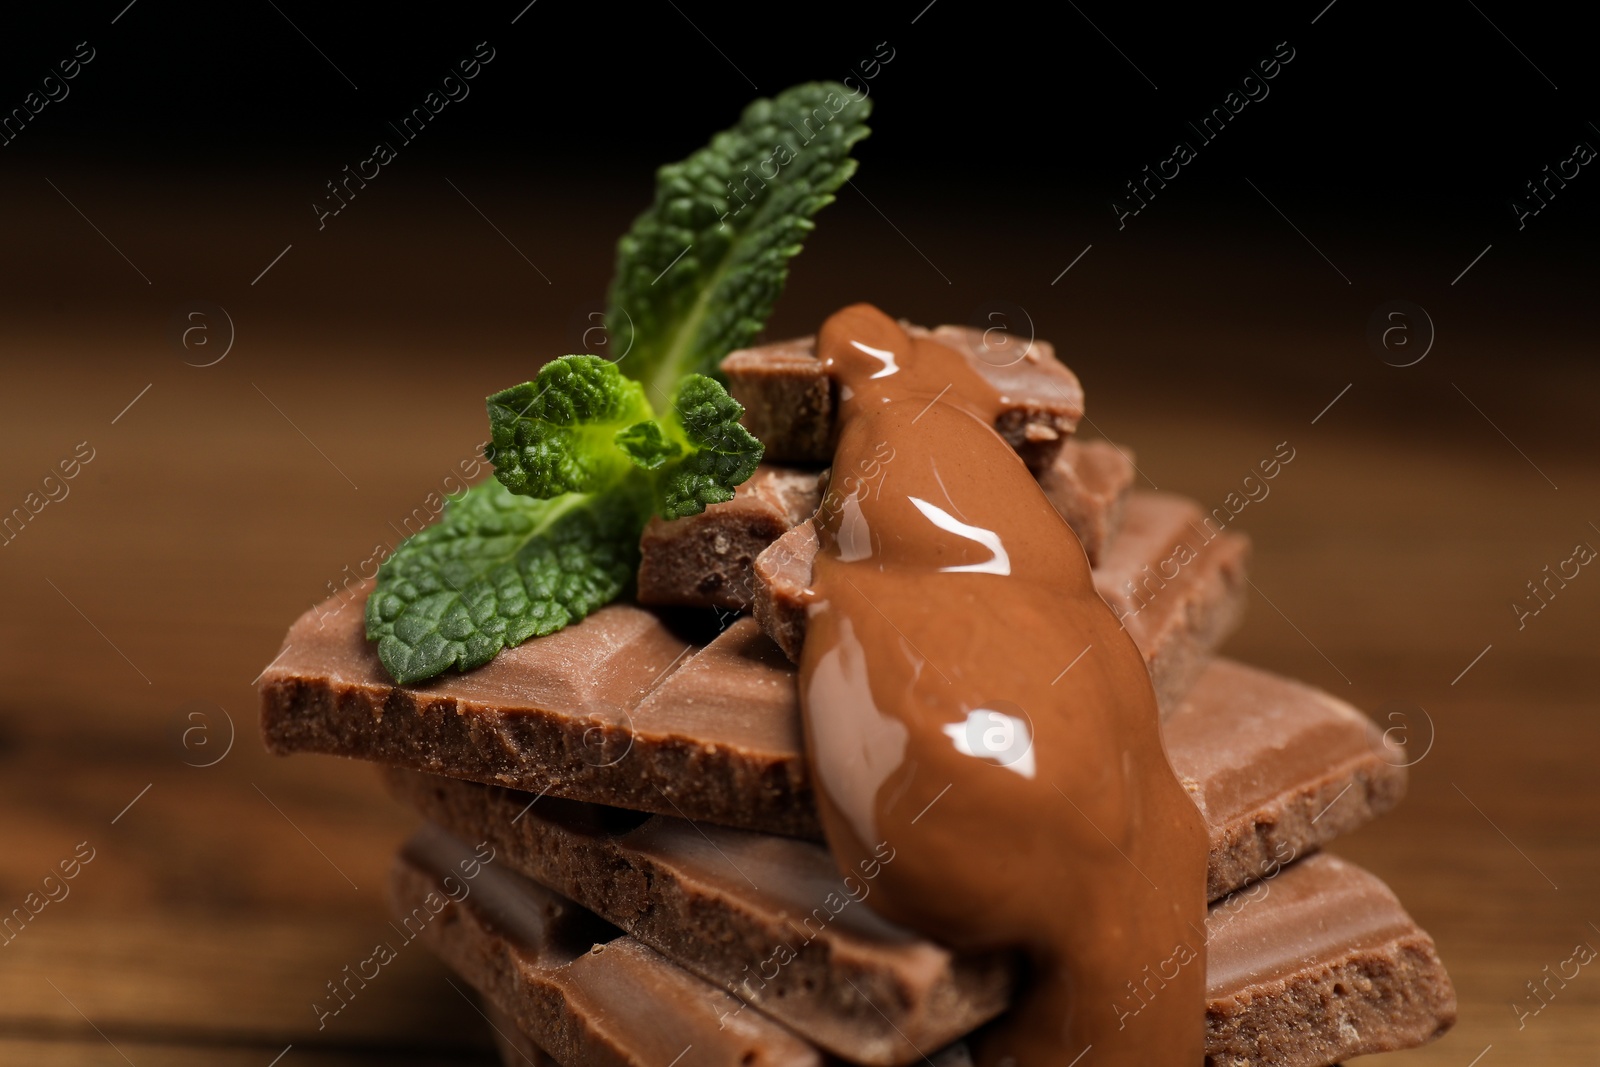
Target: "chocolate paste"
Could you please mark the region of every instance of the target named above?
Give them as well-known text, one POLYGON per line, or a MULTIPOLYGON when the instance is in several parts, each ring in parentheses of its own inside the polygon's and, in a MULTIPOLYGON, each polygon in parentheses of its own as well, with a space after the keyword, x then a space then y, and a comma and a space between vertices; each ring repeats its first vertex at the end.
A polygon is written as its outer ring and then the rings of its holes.
POLYGON ((1032 965, 1031 983, 1013 1010, 975 1040, 981 1066, 1066 1067, 1092 1048, 1096 1067, 1199 1063, 1204 1055, 1206 827, 1164 755, 1155 695, 1140 651, 1095 589, 1086 555, 1020 458, 993 428, 1006 399, 958 353, 927 337, 914 339, 883 313, 861 304, 832 315, 818 336, 818 354, 839 393, 839 423, 832 479, 817 519, 819 539, 799 685, 823 831, 841 871, 875 870, 879 889, 871 901, 884 915, 964 951, 1021 948, 1032 965), (1177 961, 1173 976, 1136 1017, 1116 1010, 1145 968, 1177 961), (871 465, 883 470, 871 480, 845 477, 871 465))

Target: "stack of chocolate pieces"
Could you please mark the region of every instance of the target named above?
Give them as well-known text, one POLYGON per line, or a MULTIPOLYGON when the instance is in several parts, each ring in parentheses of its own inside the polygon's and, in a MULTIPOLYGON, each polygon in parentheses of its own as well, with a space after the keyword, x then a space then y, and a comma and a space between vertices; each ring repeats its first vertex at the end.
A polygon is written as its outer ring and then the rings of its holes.
MULTIPOLYGON (((731 354, 722 366, 768 461, 731 501, 690 519, 652 522, 644 535, 637 593, 557 633, 505 651, 483 668, 414 686, 393 685, 365 637, 361 601, 333 600, 299 619, 261 683, 264 735, 273 752, 326 752, 382 763, 389 788, 430 824, 401 848, 390 885, 395 916, 489 1002, 507 1063, 676 1067, 850 1063, 880 1066, 969 1063, 964 1037, 1006 1011, 1023 976, 1012 955, 962 956, 879 917, 870 904, 873 869, 842 877, 822 841, 804 754, 796 672, 815 537, 809 522, 826 483, 835 396, 807 338, 731 354)), ((1427 1042, 1453 1023, 1456 997, 1431 940, 1375 876, 1320 850, 1331 840, 1395 806, 1405 790, 1405 754, 1359 712, 1324 692, 1214 654, 1241 615, 1249 544, 1181 497, 1133 490, 1133 463, 1113 444, 1071 438, 1083 410, 1080 385, 1046 344, 943 326, 931 335, 962 352, 1011 399, 998 425, 1085 547, 1100 591, 1145 655, 1162 710, 1169 759, 1211 828, 1206 943, 1208 1065, 1310 1067, 1427 1042)), ((1119 1003, 1084 1007, 1135 1018, 1185 961, 1147 965, 1119 1003)))

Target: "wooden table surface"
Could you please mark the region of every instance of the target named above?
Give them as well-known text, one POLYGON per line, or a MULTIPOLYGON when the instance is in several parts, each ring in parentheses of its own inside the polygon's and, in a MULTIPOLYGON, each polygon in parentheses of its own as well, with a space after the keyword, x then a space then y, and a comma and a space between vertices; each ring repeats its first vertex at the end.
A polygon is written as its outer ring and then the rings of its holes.
MULTIPOLYGON (((455 176, 498 230, 467 209, 438 176, 413 172, 317 234, 290 179, 115 182, 87 166, 54 174, 99 234, 32 173, 7 178, 0 511, 22 503, 75 448, 93 456, 0 553, 0 788, 4 797, 0 909, 9 913, 76 852, 93 858, 0 951, 0 1062, 46 1064, 493 1063, 487 1028, 474 1003, 420 947, 408 950, 323 1030, 311 1008, 329 980, 389 934, 382 890, 389 857, 414 820, 381 793, 371 767, 326 757, 269 758, 257 738, 254 682, 292 619, 367 559, 483 439, 482 396, 531 375, 540 358, 566 350, 607 276, 611 244, 642 192, 527 191, 532 176, 455 176), (212 349, 176 345, 172 325, 198 297, 227 309, 237 340, 218 363, 225 327, 212 315, 212 349)), ((1229 652, 1318 685, 1408 727, 1418 761, 1402 808, 1335 847, 1384 877, 1436 939, 1461 995, 1460 1024, 1433 1047, 1392 1057, 1393 1065, 1593 1064, 1600 1038, 1600 971, 1587 967, 1520 1023, 1513 1005, 1536 1006, 1526 986, 1600 938, 1600 725, 1596 697, 1600 570, 1586 567, 1520 628, 1512 604, 1583 541, 1600 547, 1593 352, 1558 269, 1491 258, 1452 289, 1466 239, 1319 231, 1323 247, 1356 281, 1347 288, 1282 221, 1264 215, 1171 225, 1095 251, 1053 288, 1048 281, 1084 243, 1069 220, 1037 232, 1002 205, 982 217, 875 188, 884 217, 848 196, 825 217, 781 310, 775 333, 805 331, 833 306, 864 298, 916 319, 965 321, 1003 298, 1057 342, 1087 384, 1094 430, 1134 446, 1145 481, 1216 505, 1283 440, 1296 457, 1238 522, 1256 541, 1249 618, 1229 652), (1369 312, 1397 295, 1429 306, 1440 341, 1416 367, 1387 367, 1365 342, 1369 312)))

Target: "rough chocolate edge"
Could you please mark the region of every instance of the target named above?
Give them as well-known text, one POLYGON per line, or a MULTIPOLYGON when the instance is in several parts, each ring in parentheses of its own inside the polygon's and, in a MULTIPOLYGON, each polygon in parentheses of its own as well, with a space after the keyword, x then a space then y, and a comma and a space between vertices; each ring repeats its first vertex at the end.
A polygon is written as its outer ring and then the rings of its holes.
POLYGON ((813 355, 814 336, 732 352, 720 364, 730 395, 746 409, 741 421, 763 444, 767 461, 825 463, 831 460, 834 399, 834 386, 813 355))
POLYGON ((1282 864, 1309 853, 1341 835, 1350 832, 1396 807, 1407 791, 1407 768, 1387 763, 1377 752, 1359 756, 1330 767, 1320 779, 1273 798, 1257 809, 1213 830, 1207 887, 1209 900, 1217 899, 1271 873, 1282 864))
POLYGON ((811 564, 820 546, 814 521, 809 519, 782 535, 757 557, 752 568, 757 587, 751 612, 761 628, 792 662, 798 663, 803 646, 806 623, 806 606, 801 596, 804 587, 809 585, 811 564))
POLYGON ((1207 1010, 1207 1067, 1325 1067, 1351 1057, 1416 1047, 1436 1038, 1454 1024, 1457 1009, 1455 992, 1430 936, 1419 929, 1378 946, 1354 950, 1337 959, 1312 962, 1283 982, 1278 995, 1265 997, 1250 991, 1223 998, 1212 998, 1207 1010))
POLYGON ((641 536, 636 598, 640 604, 716 608, 740 611, 749 609, 754 598, 753 560, 776 539, 815 511, 821 499, 818 473, 766 465, 736 490, 735 500, 709 506, 701 515, 671 520, 652 517, 641 536))
MULTIPOLYGON (((505 865, 589 909, 712 984, 726 987, 729 955, 749 962, 752 975, 784 945, 794 953, 770 981, 745 983, 734 992, 829 1051, 863 1064, 893 1067, 921 1060, 919 1049, 941 1048, 998 1015, 1008 1005, 1015 978, 1009 959, 995 956, 958 956, 930 943, 899 969, 873 964, 871 948, 854 946, 829 926, 808 943, 792 930, 775 929, 737 899, 684 880, 634 850, 619 846, 603 834, 566 828, 557 820, 517 819, 527 797, 447 779, 390 770, 383 775, 390 792, 426 818, 463 839, 488 840, 505 865)), ((707 826, 703 831, 716 848, 717 836, 742 832, 707 826)), ((789 842, 802 858, 818 845, 789 842)), ((602 822, 607 813, 591 808, 593 822, 602 822)), ((583 807, 580 802, 560 802, 571 811, 583 807)))
POLYGON ((278 754, 308 750, 538 792, 573 794, 615 806, 665 814, 682 814, 667 794, 683 782, 694 782, 700 803, 694 815, 716 821, 735 821, 766 832, 815 838, 821 835, 804 770, 796 759, 773 759, 681 737, 654 737, 642 745, 625 721, 613 723, 530 709, 509 713, 395 686, 377 693, 362 688, 269 675, 261 683, 262 729, 268 750, 278 754))
POLYGON ((790 527, 771 515, 749 515, 731 521, 720 514, 690 530, 663 530, 653 525, 662 521, 654 518, 641 539, 641 564, 638 572, 637 597, 639 604, 715 608, 739 611, 749 609, 752 599, 751 568, 756 557, 790 527))

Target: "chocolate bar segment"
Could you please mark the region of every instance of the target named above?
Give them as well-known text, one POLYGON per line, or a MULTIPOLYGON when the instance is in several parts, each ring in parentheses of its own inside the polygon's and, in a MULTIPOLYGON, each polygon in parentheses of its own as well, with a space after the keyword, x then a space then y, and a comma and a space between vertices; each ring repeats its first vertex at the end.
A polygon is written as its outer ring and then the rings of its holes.
MULTIPOLYGON (((911 1048, 894 1040, 897 1033, 923 1049, 951 1041, 1004 1008, 1011 985, 1010 969, 994 959, 964 959, 881 920, 860 905, 871 893, 870 879, 842 880, 831 855, 819 844, 558 800, 393 769, 386 776, 391 791, 426 818, 467 839, 489 841, 503 863, 591 909, 698 975, 735 992, 826 1049, 871 1063, 897 1063, 911 1048)), ((1405 789, 1404 754, 1355 709, 1293 681, 1220 660, 1203 675, 1190 701, 1164 725, 1169 757, 1210 827, 1209 895, 1215 900, 1251 881, 1272 877, 1283 865, 1395 805, 1405 789)), ((755 681, 742 701, 732 687, 693 702, 711 709, 723 698, 748 706, 761 700, 755 681)))
MULTIPOLYGON (((505 1067, 564 1067, 540 1048, 531 1038, 521 1031, 513 1017, 487 1002, 484 1014, 495 1035, 495 1043, 505 1067)), ((926 1060, 932 1067, 974 1067, 970 1052, 964 1042, 958 1042, 930 1055, 926 1060)))
POLYGON ((260 679, 263 739, 270 752, 308 751, 339 755, 624 807, 755 827, 775 833, 820 836, 803 767, 792 669, 766 661, 783 658, 750 624, 699 653, 652 612, 616 603, 559 632, 505 651, 485 667, 400 687, 387 676, 368 640, 358 604, 308 612, 290 628, 283 651, 260 679), (776 706, 790 710, 778 719, 759 708, 731 716, 706 702, 644 700, 662 681, 696 660, 695 675, 708 678, 706 688, 740 684, 741 671, 756 678, 756 691, 782 690, 776 706))
POLYGON ((695 977, 591 914, 531 881, 491 864, 480 866, 475 877, 463 877, 461 865, 478 859, 471 849, 436 828, 426 828, 406 843, 390 878, 391 907, 409 936, 420 939, 516 1022, 519 1028, 560 1063, 601 1067, 752 1067, 822 1067, 817 1050, 759 1012, 745 1011, 739 999, 695 977))
POLYGON ((833 453, 834 389, 815 354, 815 336, 808 336, 731 352, 720 364, 730 393, 746 410, 741 422, 763 443, 765 459, 772 462, 829 463, 833 453))
MULTIPOLYGON (((1083 415, 1083 390, 1075 375, 1056 359, 1053 347, 1047 342, 960 326, 941 326, 932 331, 906 324, 913 336, 929 337, 966 355, 973 366, 1005 399, 995 428, 1035 471, 1047 468, 1083 415)), ((832 460, 835 411, 834 389, 815 354, 815 337, 805 337, 730 353, 720 364, 731 395, 745 407, 744 423, 764 444, 768 461, 827 463, 832 460)))
MULTIPOLYGON (((822 838, 803 754, 804 744, 794 669, 748 616, 734 622, 662 683, 671 687, 642 701, 633 714, 634 738, 641 754, 660 770, 651 811, 815 839, 822 838)), ((568 795, 575 799, 608 803, 604 797, 568 795)))
POLYGON ((651 517, 640 539, 641 559, 637 582, 637 598, 641 604, 698 606, 740 610, 748 609, 754 595, 752 570, 754 558, 778 537, 814 513, 821 499, 818 473, 763 464, 752 477, 736 488, 734 500, 712 505, 699 515, 672 520, 651 517))
POLYGON ((1204 816, 1212 834, 1207 894, 1214 900, 1396 807, 1403 797, 1407 781, 1405 752, 1356 708, 1308 685, 1226 659, 1215 659, 1202 672, 1181 707, 1163 722, 1163 738, 1171 763, 1204 816))
POLYGON ((753 568, 758 592, 751 612, 760 627, 792 662, 798 662, 804 643, 807 609, 813 597, 811 586, 813 560, 821 548, 815 523, 809 520, 788 531, 757 557, 753 568))
POLYGON ((692 657, 695 647, 651 613, 629 605, 609 604, 574 626, 503 652, 482 668, 412 686, 396 686, 386 674, 366 636, 360 605, 333 600, 301 617, 289 631, 282 653, 260 680, 263 738, 268 751, 327 753, 627 807, 751 825, 776 833, 819 835, 808 787, 794 772, 798 724, 709 717, 692 706, 649 706, 639 721, 641 699, 692 657), (668 790, 689 805, 679 810, 668 790), (683 782, 697 783, 690 796, 683 782))
MULTIPOLYGON (((1144 653, 1163 714, 1171 714, 1223 638, 1236 627, 1242 614, 1249 541, 1242 535, 1223 531, 1204 538, 1199 505, 1168 493, 1136 492, 1129 494, 1117 537, 1105 548, 1094 574, 1096 587, 1144 653)), ((763 628, 792 659, 798 659, 803 642, 812 563, 819 544, 814 527, 808 520, 782 536, 758 557, 754 568, 759 591, 753 614, 763 628)))
POLYGON ((1443 1034, 1456 1021, 1456 995, 1431 938, 1408 916, 1391 890, 1373 875, 1332 855, 1319 854, 1284 868, 1280 875, 1213 905, 1207 921, 1208 952, 1207 1067, 1323 1067, 1351 1057, 1417 1047, 1443 1034))
MULTIPOLYGON (((680 1054, 693 1063, 735 1063, 722 1056, 755 1054, 747 1063, 815 1063, 802 1040, 730 994, 683 971, 630 936, 620 934, 580 957, 570 934, 564 943, 558 931, 576 927, 590 937, 597 919, 538 884, 490 863, 468 884, 456 876, 456 861, 472 852, 431 828, 408 845, 397 862, 390 893, 397 916, 442 906, 437 917, 421 926, 423 940, 566 1067, 618 1064, 658 1067, 680 1054), (455 876, 454 901, 446 877, 455 876)), ((1331 856, 1318 855, 1285 867, 1271 879, 1213 905, 1207 920, 1207 1064, 1216 1067, 1326 1067, 1350 1056, 1417 1046, 1447 1030, 1455 1018, 1455 995, 1431 941, 1378 878, 1331 856)), ((1160 995, 1160 974, 1130 981, 1126 1003, 1087 1007, 1136 1017, 1147 997, 1160 995)))

